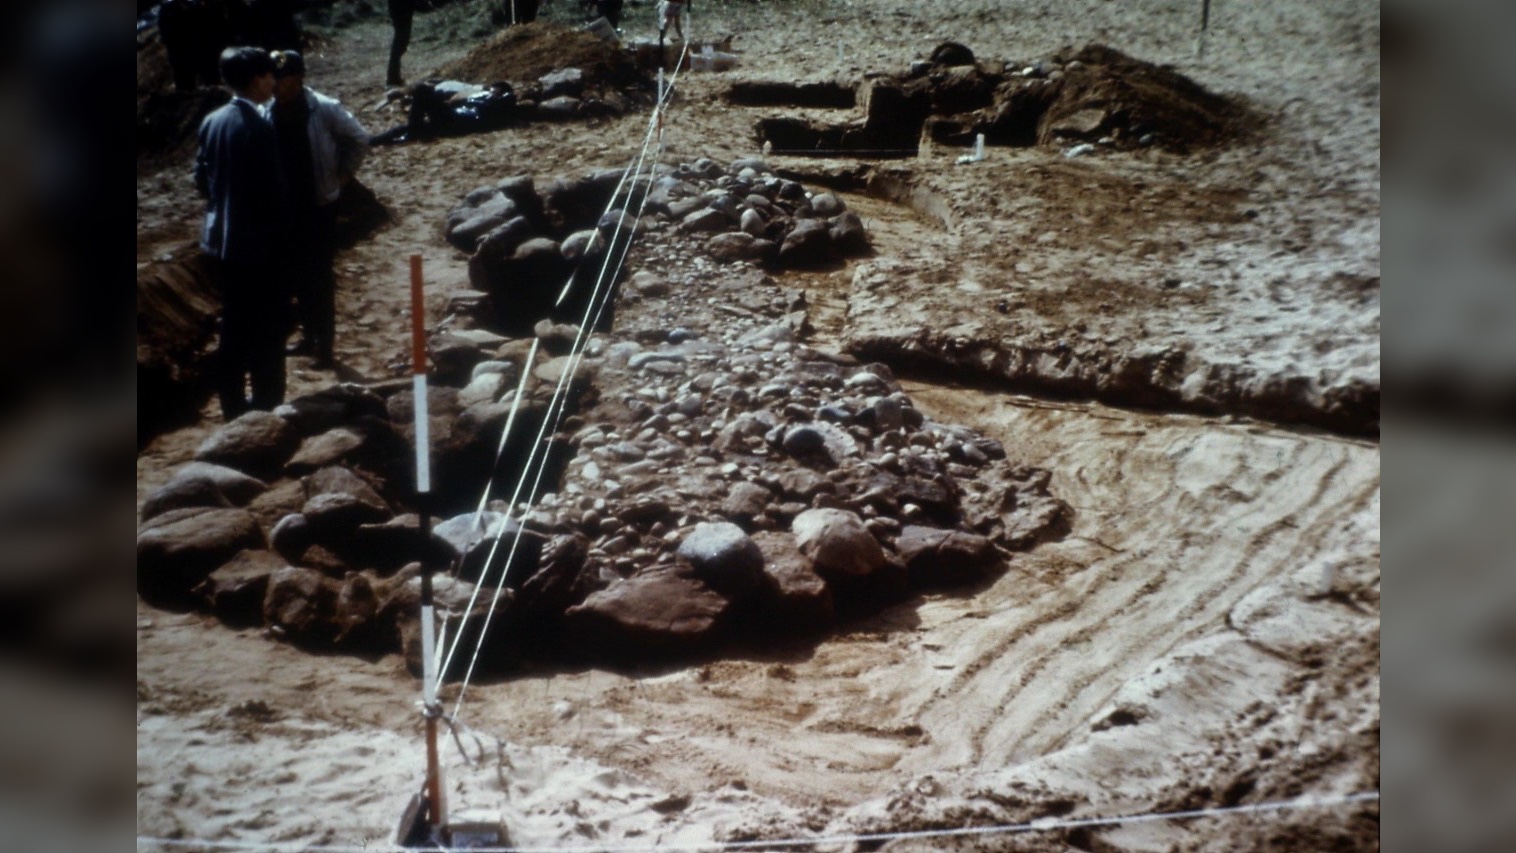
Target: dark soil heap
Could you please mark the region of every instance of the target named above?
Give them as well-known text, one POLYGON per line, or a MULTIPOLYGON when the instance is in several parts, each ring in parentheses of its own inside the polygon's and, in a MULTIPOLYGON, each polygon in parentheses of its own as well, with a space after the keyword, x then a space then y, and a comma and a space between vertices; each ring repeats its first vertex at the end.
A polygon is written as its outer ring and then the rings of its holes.
POLYGON ((506 81, 520 88, 555 70, 572 67, 582 70, 587 90, 610 89, 622 90, 646 88, 650 82, 636 68, 628 52, 591 34, 547 22, 535 22, 510 27, 477 47, 462 59, 438 68, 432 76, 483 84, 506 81))
MULTIPOLYGON (((1181 74, 1097 44, 1062 51, 1046 59, 1027 62, 975 61, 965 47, 948 43, 933 54, 934 59, 915 62, 905 74, 869 73, 856 89, 856 102, 862 105, 865 118, 842 123, 822 123, 785 116, 758 120, 757 138, 776 153, 829 155, 914 156, 922 139, 950 145, 971 145, 981 133, 988 145, 1023 146, 1089 143, 1119 149, 1154 146, 1180 152, 1224 144, 1245 134, 1257 121, 1239 101, 1211 93, 1181 74)), ((819 96, 841 106, 847 100, 817 84, 748 83, 733 87, 727 98, 737 104, 768 103, 802 107, 815 106, 819 96)))

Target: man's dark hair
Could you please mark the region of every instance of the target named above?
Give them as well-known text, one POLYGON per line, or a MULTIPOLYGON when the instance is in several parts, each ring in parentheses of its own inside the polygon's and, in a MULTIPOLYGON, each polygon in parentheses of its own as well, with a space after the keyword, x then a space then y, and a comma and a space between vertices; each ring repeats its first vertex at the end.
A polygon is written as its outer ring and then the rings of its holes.
POLYGON ((262 48, 245 46, 233 46, 225 49, 220 55, 219 66, 222 77, 228 86, 239 92, 247 88, 255 78, 274 71, 273 62, 268 52, 262 48))

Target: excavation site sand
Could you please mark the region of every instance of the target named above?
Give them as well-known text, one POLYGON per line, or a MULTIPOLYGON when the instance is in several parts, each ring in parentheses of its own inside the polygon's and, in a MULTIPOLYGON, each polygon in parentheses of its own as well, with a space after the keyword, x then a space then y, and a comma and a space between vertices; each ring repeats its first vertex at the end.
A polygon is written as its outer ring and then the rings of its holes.
MULTIPOLYGON (((1379 337, 1380 215, 1379 6, 1369 2, 1213 3, 1203 39, 1198 4, 967 0, 715 0, 694 5, 689 36, 737 59, 730 69, 681 71, 663 121, 664 163, 760 161, 780 180, 832 195, 867 228, 869 251, 803 265, 726 263, 709 255, 709 235, 666 221, 634 241, 602 345, 642 354, 618 368, 606 353, 596 376, 605 383, 641 364, 644 389, 679 380, 671 363, 752 364, 753 396, 794 358, 832 359, 839 388, 875 363, 927 424, 952 425, 1003 447, 1005 465, 1046 472, 1046 497, 1063 508, 980 583, 927 589, 813 635, 726 647, 694 660, 600 661, 540 654, 503 674, 443 685, 448 711, 461 694, 458 735, 443 738, 447 799, 456 816, 502 819, 517 847, 592 850, 771 841, 758 849, 908 850, 1378 850, 1380 557, 1379 337), (764 152, 757 128, 765 118, 864 131, 868 105, 735 104, 734 85, 762 83, 778 93, 903 79, 943 41, 962 43, 1005 86, 1074 84, 1090 63, 1067 60, 1092 44, 1182 76, 1246 115, 1233 134, 1183 145, 1121 131, 1113 110, 1058 117, 1067 131, 1029 144, 958 145, 912 130, 911 151, 764 152), (1207 809, 1213 816, 1081 825, 1080 819, 1207 809), (784 322, 768 350, 744 335, 784 322), (685 326, 700 338, 656 362, 685 326)), ((216 842, 383 849, 424 770, 417 681, 402 653, 311 652, 258 623, 235 628, 205 609, 137 601, 137 849, 216 849, 216 842)), ((565 121, 529 121, 506 130, 373 148, 358 177, 372 198, 352 215, 351 238, 338 255, 336 372, 289 359, 289 398, 345 383, 408 388, 408 257, 422 255, 433 327, 449 316, 448 294, 472 287, 469 254, 448 241, 449 216, 474 189, 529 175, 538 189, 633 162, 647 132, 651 97, 619 76, 605 109, 565 121)), ((138 511, 224 423, 202 384, 216 303, 192 281, 200 215, 183 134, 200 102, 159 98, 161 47, 139 37, 138 280, 140 412, 153 412, 137 456, 138 511), (162 133, 147 151, 139 133, 146 108, 162 133)), ((337 2, 306 12, 308 84, 343 101, 373 133, 405 121, 382 84, 390 30, 380 4, 337 2)), ((498 34, 485 3, 459 0, 419 14, 405 73, 518 67, 471 52, 498 34)), ((638 388, 610 385, 584 399, 580 434, 638 388)), ((623 40, 657 40, 652 4, 625 4, 623 40)), ((562 489, 589 483, 590 441, 566 467, 562 489)), ((579 25, 578 4, 547 4, 543 24, 579 25)), ((694 449, 664 466, 692 476, 706 464, 694 449)), ((622 577, 640 572, 634 550, 619 553, 622 577)), ((642 532, 649 562, 662 545, 642 532)))

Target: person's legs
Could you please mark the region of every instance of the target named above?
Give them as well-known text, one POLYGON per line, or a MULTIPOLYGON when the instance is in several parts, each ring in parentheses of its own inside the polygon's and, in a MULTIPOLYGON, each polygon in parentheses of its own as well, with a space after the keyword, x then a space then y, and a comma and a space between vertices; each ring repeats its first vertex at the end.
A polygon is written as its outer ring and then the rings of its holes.
POLYGON ((408 0, 391 0, 389 7, 393 31, 386 81, 387 85, 400 85, 404 82, 401 73, 401 58, 407 50, 411 36, 414 11, 413 3, 408 0))
POLYGON ((312 216, 305 297, 310 303, 302 319, 306 333, 311 337, 316 368, 324 368, 332 365, 335 333, 335 282, 334 265, 336 250, 336 203, 319 207, 312 216))
POLYGON ((249 409, 246 387, 246 379, 251 368, 255 319, 246 300, 247 284, 241 270, 234 265, 215 262, 213 267, 221 285, 222 299, 222 312, 219 338, 214 367, 215 385, 225 421, 231 421, 249 409))

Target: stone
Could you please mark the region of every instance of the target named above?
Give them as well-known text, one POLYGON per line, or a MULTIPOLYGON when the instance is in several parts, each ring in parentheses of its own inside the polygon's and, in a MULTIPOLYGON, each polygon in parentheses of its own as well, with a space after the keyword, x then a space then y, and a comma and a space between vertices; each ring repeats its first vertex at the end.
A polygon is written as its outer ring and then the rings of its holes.
POLYGON ((546 237, 535 237, 525 241, 519 245, 512 255, 512 260, 519 262, 528 262, 540 257, 551 258, 555 260, 561 257, 561 250, 558 242, 546 237))
POLYGON ((840 214, 845 210, 845 205, 834 193, 825 192, 814 195, 811 200, 811 206, 814 213, 821 218, 830 218, 840 214))
POLYGON ((766 629, 781 635, 805 635, 818 633, 831 627, 835 621, 833 594, 827 582, 812 569, 810 560, 800 553, 793 535, 778 531, 763 531, 752 535, 764 558, 764 571, 768 581, 769 599, 764 609, 763 623, 766 629))
POLYGON ((170 510, 189 508, 229 508, 233 506, 212 480, 203 478, 175 478, 149 493, 145 499, 140 514, 140 520, 145 521, 170 510))
POLYGON ((194 457, 197 461, 216 463, 256 477, 277 473, 299 446, 299 433, 288 421, 272 413, 254 410, 246 413, 226 424, 204 440, 196 450, 194 457))
POLYGON ((988 538, 959 530, 948 530, 905 524, 896 540, 896 549, 907 570, 911 583, 919 587, 932 587, 964 584, 982 579, 999 564, 999 556, 988 538))
POLYGON ((303 436, 314 436, 351 423, 364 416, 384 417, 385 400, 370 389, 355 383, 340 383, 312 393, 299 396, 277 407, 274 412, 293 426, 303 436))
POLYGON ((541 547, 539 569, 521 582, 518 588, 518 613, 527 619, 538 623, 555 624, 567 608, 584 600, 585 596, 605 585, 583 574, 589 547, 589 540, 580 532, 552 536, 541 547))
POLYGON ((538 79, 542 89, 541 98, 545 100, 561 96, 568 96, 577 98, 584 91, 585 79, 584 73, 580 68, 566 67, 547 73, 538 79))
POLYGON ((575 118, 581 113, 584 103, 577 98, 565 95, 556 97, 550 98, 538 104, 537 109, 537 116, 546 120, 570 120, 575 118))
POLYGON ((676 557, 688 565, 691 574, 713 589, 735 600, 741 599, 756 589, 763 576, 763 556, 757 546, 738 525, 728 522, 701 522, 682 540, 676 551, 676 557))
POLYGON ((507 386, 514 384, 520 375, 520 369, 517 363, 510 361, 492 359, 477 363, 471 372, 471 381, 488 374, 497 374, 502 375, 507 386))
POLYGON ((832 246, 829 229, 826 223, 815 219, 802 219, 797 221, 795 227, 782 241, 778 253, 778 261, 785 266, 805 266, 823 262, 831 258, 832 246))
POLYGON ((297 567, 283 567, 268 577, 262 608, 263 619, 267 626, 278 629, 290 642, 307 647, 329 646, 337 635, 335 620, 338 598, 341 588, 339 582, 312 569, 297 567))
POLYGON ((705 247, 706 251, 713 259, 725 263, 744 261, 760 262, 764 260, 766 253, 772 246, 772 242, 756 238, 751 234, 739 231, 719 234, 709 239, 705 247))
POLYGON ((576 263, 589 256, 597 256, 604 253, 608 245, 604 237, 595 229, 588 229, 575 232, 564 239, 560 247, 560 252, 565 260, 576 263))
POLYGON ((547 317, 536 322, 533 328, 533 334, 541 343, 541 351, 553 356, 564 356, 572 352, 580 336, 580 327, 573 324, 555 322, 547 317))
POLYGON ((538 571, 544 536, 523 528, 521 523, 500 513, 487 510, 482 513, 465 513, 437 524, 433 529, 433 539, 443 546, 456 567, 457 576, 465 580, 498 585, 503 567, 508 584, 518 584, 538 571))
POLYGON ((739 227, 741 231, 755 238, 760 238, 764 236, 767 224, 762 215, 754 209, 750 208, 742 212, 739 221, 739 227))
POLYGON ((138 532, 136 580, 138 593, 147 603, 163 606, 181 606, 193 603, 190 591, 213 571, 244 549, 265 549, 266 545, 264 534, 251 514, 244 509, 208 508, 191 508, 168 510, 145 523, 138 532))
POLYGON ((482 261, 511 258, 522 243, 534 236, 535 230, 528 219, 523 216, 517 216, 506 220, 483 235, 479 238, 470 262, 471 276, 475 260, 482 261))
POLYGON ((706 208, 694 212, 683 218, 679 226, 680 230, 689 233, 716 232, 723 231, 732 225, 732 219, 727 214, 712 208, 706 208))
POLYGON ((791 531, 795 537, 800 552, 810 559, 816 571, 825 577, 840 575, 862 577, 870 574, 886 563, 883 549, 855 512, 839 509, 811 509, 799 514, 791 524, 791 531))
POLYGON ((308 498, 301 511, 318 535, 334 531, 348 532, 360 524, 380 522, 389 518, 393 513, 387 501, 364 479, 349 469, 339 466, 328 466, 307 476, 304 481, 308 498))
POLYGON ((229 467, 206 462, 191 462, 176 468, 169 482, 184 480, 204 479, 210 481, 223 496, 235 506, 244 506, 268 490, 268 484, 261 480, 229 467))
POLYGON ((639 662, 649 658, 676 655, 682 658, 712 653, 722 637, 732 603, 694 577, 682 575, 665 566, 656 566, 589 594, 583 602, 566 610, 563 620, 578 644, 587 654, 620 662, 639 662))
MULTIPOLYGON (((459 404, 466 407, 481 403, 495 402, 507 387, 508 378, 505 373, 498 371, 479 373, 459 392, 459 404)), ((514 365, 508 365, 513 369, 514 365)))
POLYGON ((774 497, 772 492, 760 485, 748 482, 740 482, 733 485, 727 496, 722 502, 720 509, 721 514, 747 530, 751 530, 754 519, 763 514, 774 497))
POLYGON ((628 284, 632 291, 643 297, 659 297, 667 295, 670 291, 670 286, 667 281, 653 273, 645 271, 639 271, 632 276, 628 284))
POLYGON ((262 623, 262 607, 270 577, 288 564, 275 553, 265 550, 244 550, 232 558, 229 562, 213 571, 193 589, 193 594, 199 598, 205 608, 230 627, 239 628, 253 627, 262 623))
POLYGON ((321 434, 307 438, 286 465, 287 470, 296 475, 343 462, 350 453, 364 446, 364 436, 347 427, 336 427, 321 434))
POLYGON ((303 554, 316 541, 308 518, 302 513, 289 513, 279 520, 269 532, 269 542, 273 551, 291 563, 299 563, 303 554))
POLYGON ((822 474, 807 468, 796 468, 783 471, 777 480, 782 495, 806 502, 813 500, 818 494, 835 494, 836 484, 822 474))
POLYGON ((466 338, 445 332, 431 337, 428 343, 428 357, 438 381, 442 383, 461 383, 471 372, 474 365, 483 360, 486 356, 474 343, 466 338))
POLYGON ((844 211, 829 225, 829 236, 834 247, 844 255, 854 256, 866 253, 870 247, 868 235, 860 218, 853 211, 844 211))

